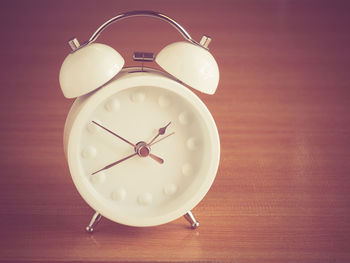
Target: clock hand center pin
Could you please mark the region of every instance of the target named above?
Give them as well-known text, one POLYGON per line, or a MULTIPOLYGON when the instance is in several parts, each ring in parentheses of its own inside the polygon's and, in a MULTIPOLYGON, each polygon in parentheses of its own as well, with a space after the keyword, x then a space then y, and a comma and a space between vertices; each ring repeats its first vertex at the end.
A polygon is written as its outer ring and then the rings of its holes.
POLYGON ((135 147, 135 152, 141 157, 145 157, 149 156, 156 161, 161 164, 164 163, 164 160, 161 158, 151 153, 151 149, 147 143, 142 141, 140 142, 138 142, 135 147))

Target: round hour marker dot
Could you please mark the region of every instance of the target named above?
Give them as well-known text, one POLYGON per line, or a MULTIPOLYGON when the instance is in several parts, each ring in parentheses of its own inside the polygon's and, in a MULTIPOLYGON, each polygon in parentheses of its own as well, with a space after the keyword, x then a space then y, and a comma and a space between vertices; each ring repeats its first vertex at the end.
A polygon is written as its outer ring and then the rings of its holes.
POLYGON ((147 192, 145 193, 144 193, 138 196, 138 203, 141 205, 150 205, 152 202, 152 194, 151 194, 147 192))
POLYGON ((185 163, 182 167, 182 172, 184 176, 189 176, 193 174, 193 168, 191 164, 189 163, 185 163))
POLYGON ((177 186, 174 184, 170 184, 166 186, 165 186, 163 190, 166 195, 172 195, 176 193, 177 191, 177 186))
POLYGON ((198 139, 194 137, 189 138, 186 142, 186 145, 189 150, 196 150, 198 148, 199 144, 198 139))
POLYGON ((186 112, 182 112, 178 117, 180 123, 184 125, 185 125, 189 124, 191 120, 190 121, 190 117, 188 113, 186 112))
POLYGON ((112 112, 118 111, 120 108, 120 102, 116 99, 111 99, 107 101, 104 106, 107 111, 112 112))
POLYGON ((82 157, 86 159, 93 158, 96 156, 97 152, 95 148, 91 146, 89 146, 85 148, 82 152, 82 157))
POLYGON ((125 189, 121 188, 114 190, 111 194, 111 198, 115 201, 121 201, 125 199, 127 193, 125 189))
POLYGON ((140 91, 136 92, 131 95, 131 100, 136 103, 140 103, 144 101, 146 97, 145 93, 140 91))
POLYGON ((158 102, 160 106, 165 108, 166 107, 167 107, 171 104, 170 99, 166 96, 162 95, 158 98, 158 102))
POLYGON ((106 177, 105 173, 101 171, 102 172, 96 173, 98 174, 91 175, 90 179, 93 184, 101 184, 105 181, 106 177))

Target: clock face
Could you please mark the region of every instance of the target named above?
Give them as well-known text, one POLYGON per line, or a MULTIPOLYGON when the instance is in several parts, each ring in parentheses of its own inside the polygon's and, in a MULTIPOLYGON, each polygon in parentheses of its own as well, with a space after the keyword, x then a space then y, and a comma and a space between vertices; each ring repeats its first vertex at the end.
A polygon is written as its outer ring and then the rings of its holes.
POLYGON ((140 85, 131 84, 131 80, 114 81, 84 101, 72 129, 69 141, 68 159, 72 175, 80 193, 89 204, 103 215, 119 223, 138 226, 158 225, 176 219, 194 207, 203 197, 208 190, 215 176, 219 159, 219 141, 215 124, 209 112, 202 102, 189 90, 173 80, 167 80, 162 77, 156 84, 140 85))

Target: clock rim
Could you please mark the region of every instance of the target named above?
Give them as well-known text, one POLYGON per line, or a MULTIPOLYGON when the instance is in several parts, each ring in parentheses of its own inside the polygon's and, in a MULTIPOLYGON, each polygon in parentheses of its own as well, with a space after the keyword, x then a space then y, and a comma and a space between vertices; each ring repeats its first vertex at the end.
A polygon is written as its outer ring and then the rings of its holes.
POLYGON ((65 131, 65 151, 72 179, 80 195, 88 204, 92 208, 103 216, 115 222, 126 225, 139 227, 154 226, 164 224, 174 220, 182 216, 195 207, 205 196, 213 183, 216 176, 219 165, 220 157, 220 140, 216 124, 210 112, 206 106, 198 96, 180 82, 173 78, 169 78, 162 72, 158 72, 154 68, 147 71, 138 71, 133 68, 129 68, 121 73, 110 82, 105 85, 104 87, 118 83, 119 89, 114 88, 109 90, 101 88, 89 94, 79 98, 73 103, 69 116, 67 118, 66 126, 70 126, 65 131), (74 147, 74 144, 78 144, 81 135, 77 133, 82 129, 80 125, 84 125, 84 120, 88 119, 90 110, 88 109, 97 105, 106 99, 111 95, 130 88, 134 88, 138 86, 150 86, 157 87, 174 92, 185 99, 189 100, 189 98, 196 103, 194 109, 199 113, 206 125, 209 133, 211 148, 213 150, 212 157, 212 162, 205 177, 207 181, 202 181, 200 188, 193 193, 193 197, 189 199, 176 210, 161 216, 153 217, 145 219, 135 218, 130 218, 130 216, 117 215, 111 212, 107 205, 100 205, 97 197, 92 195, 81 176, 81 167, 76 158, 79 156, 78 147, 74 147), (78 105, 74 110, 74 104, 78 105))

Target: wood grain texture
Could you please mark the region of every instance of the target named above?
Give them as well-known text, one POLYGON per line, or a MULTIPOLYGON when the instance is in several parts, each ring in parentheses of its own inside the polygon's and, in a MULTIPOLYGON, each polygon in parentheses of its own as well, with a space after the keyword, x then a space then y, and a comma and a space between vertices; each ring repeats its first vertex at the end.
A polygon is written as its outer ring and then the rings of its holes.
MULTIPOLYGON (((146 1, 1 1, 0 21, 2 38, 0 45, 1 66, 0 129, 0 165, 1 169, 0 196, 0 261, 118 262, 350 262, 350 110, 350 36, 349 1, 146 1), (198 40, 204 34, 212 35, 211 51, 218 61, 221 77, 217 93, 212 96, 197 93, 212 112, 220 132, 222 151, 220 168, 213 186, 206 197, 193 211, 202 224, 198 230, 190 230, 186 221, 181 218, 171 223, 157 227, 145 228, 126 227, 103 219, 94 235, 87 235, 83 230, 93 212, 81 198, 73 185, 63 153, 62 138, 64 122, 72 101, 64 98, 59 89, 58 74, 61 63, 69 51, 66 40, 75 35, 82 41, 88 38, 99 25, 117 13, 135 9, 157 10, 175 18, 198 40)), ((115 24, 104 32, 99 41, 113 46, 125 57, 128 65, 132 65, 131 56, 133 51, 152 51, 156 53, 167 44, 181 39, 180 35, 166 24, 150 18, 137 18, 115 24)))

